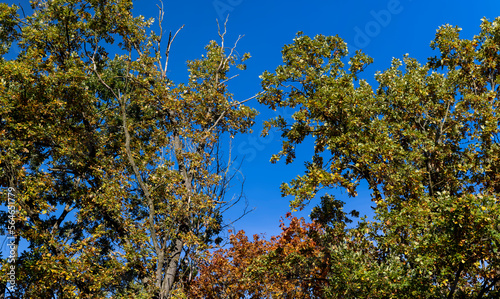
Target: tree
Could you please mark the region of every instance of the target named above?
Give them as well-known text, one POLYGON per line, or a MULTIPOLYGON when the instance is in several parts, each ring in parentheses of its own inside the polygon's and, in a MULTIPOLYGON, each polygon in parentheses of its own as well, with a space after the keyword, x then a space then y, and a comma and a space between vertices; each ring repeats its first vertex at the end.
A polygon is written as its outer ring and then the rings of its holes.
MULTIPOLYGON (((277 107, 296 108, 291 121, 280 116, 267 122, 264 135, 271 129, 277 128, 283 136, 282 151, 270 159, 273 163, 284 157, 287 164, 295 160, 295 148, 306 140, 314 144, 315 155, 306 164, 305 174, 282 186, 282 194, 295 196, 290 207, 301 208, 323 188, 343 187, 354 197, 360 181, 366 181, 371 191, 376 215, 374 222, 362 224, 366 228, 357 238, 369 240, 362 254, 340 255, 340 261, 364 273, 364 281, 360 287, 373 298, 495 297, 499 295, 500 271, 498 249, 500 244, 499 171, 499 66, 500 17, 493 21, 483 20, 480 33, 471 40, 459 38, 460 28, 447 25, 440 27, 431 46, 440 52, 423 65, 406 55, 402 60, 394 59, 389 69, 374 76, 379 84, 376 89, 359 77, 373 59, 358 51, 349 59, 346 44, 338 37, 318 36, 311 38, 299 33, 292 44, 283 48, 283 64, 274 71, 262 74, 263 93, 258 100, 273 109, 277 107), (352 261, 363 262, 362 267, 352 261)), ((340 288, 353 282, 353 275, 342 281, 332 272, 327 290, 331 294, 344 294, 348 297, 357 297, 355 290, 345 292, 340 288)), ((339 244, 334 242, 330 255, 336 255, 339 244)))
MULTIPOLYGON (((16 241, 25 240, 30 247, 15 259, 17 290, 11 297, 46 298, 166 298, 174 294, 180 295, 196 274, 196 264, 199 256, 213 244, 221 241, 218 235, 223 225, 222 213, 231 203, 226 196, 234 171, 231 158, 224 154, 223 138, 248 131, 256 112, 234 98, 227 90, 230 68, 248 59, 249 55, 237 56, 233 48, 225 46, 225 27, 218 32, 222 42, 210 42, 202 59, 187 62, 191 80, 186 84, 176 84, 166 76, 171 45, 177 34, 170 34, 166 42, 161 25, 163 10, 159 14, 159 34, 147 33, 154 21, 132 16, 132 1, 103 1, 57 0, 32 3, 33 15, 19 17, 15 6, 2 5, 0 14, 2 49, 0 64, 1 113, 0 180, 2 186, 13 188, 16 194, 16 241), (13 43, 21 52, 14 57, 10 50, 13 43)), ((6 287, 8 261, 2 259, 2 284, 6 287)), ((2 228, 7 226, 8 214, 2 213, 2 228)), ((8 196, 1 196, 4 204, 8 196)))
POLYGON ((324 284, 329 262, 326 257, 321 255, 322 247, 314 240, 324 232, 322 228, 318 223, 305 223, 303 218, 299 219, 288 213, 287 218, 289 224, 285 226, 285 220, 281 220, 282 233, 266 241, 257 235, 253 235, 253 241, 249 241, 243 230, 230 237, 230 247, 226 249, 222 248, 209 255, 200 266, 199 275, 191 286, 188 294, 190 298, 321 298, 322 288, 324 284))

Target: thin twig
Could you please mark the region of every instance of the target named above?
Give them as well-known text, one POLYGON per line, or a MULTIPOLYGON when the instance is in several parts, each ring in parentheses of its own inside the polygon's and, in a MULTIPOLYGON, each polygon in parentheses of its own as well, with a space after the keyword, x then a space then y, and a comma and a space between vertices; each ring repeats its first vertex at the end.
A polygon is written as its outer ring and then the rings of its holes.
POLYGON ((169 35, 169 40, 167 44, 167 49, 165 54, 166 56, 166 58, 163 75, 163 79, 165 79, 168 65, 170 50, 171 46, 177 35, 184 27, 184 25, 182 25, 176 32, 172 37, 171 32, 169 35))

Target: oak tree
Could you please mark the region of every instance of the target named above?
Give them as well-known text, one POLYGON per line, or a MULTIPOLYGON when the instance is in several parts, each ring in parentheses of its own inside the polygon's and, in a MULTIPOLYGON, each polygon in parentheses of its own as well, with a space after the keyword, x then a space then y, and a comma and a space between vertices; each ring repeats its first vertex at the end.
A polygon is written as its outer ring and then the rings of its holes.
MULTIPOLYGON (((2 186, 13 188, 16 194, 16 247, 22 239, 28 247, 16 257, 16 291, 9 296, 37 298, 166 298, 181 291, 196 276, 196 264, 200 255, 217 241, 223 225, 223 212, 231 203, 226 193, 234 173, 223 139, 249 130, 256 112, 228 93, 229 73, 235 65, 242 69, 249 55, 238 56, 233 47, 225 45, 225 26, 219 30, 220 42, 210 41, 202 58, 188 62, 189 82, 178 84, 169 79, 167 68, 172 43, 178 33, 164 35, 162 8, 157 22, 132 15, 133 1, 70 0, 32 1, 32 13, 26 16, 18 7, 1 4, 0 113, 0 181, 2 186), (154 23, 159 33, 152 30, 154 23)), ((8 260, 2 259, 2 287, 6 288, 8 260)), ((1 213, 3 229, 7 224, 7 213, 1 213)), ((2 195, 2 203, 6 203, 7 196, 2 195)))
MULTIPOLYGON (((340 262, 360 271, 354 284, 353 275, 340 276, 331 272, 329 294, 343 294, 348 297, 362 295, 353 289, 343 292, 346 285, 356 285, 372 298, 498 297, 500 279, 498 249, 500 244, 499 171, 499 144, 500 17, 493 21, 483 20, 480 33, 471 39, 464 39, 459 36, 460 28, 446 25, 439 28, 431 45, 439 53, 423 64, 407 55, 401 60, 394 59, 390 68, 375 75, 378 86, 373 87, 361 76, 373 59, 359 51, 349 57, 346 43, 338 37, 320 35, 312 38, 299 33, 293 43, 283 48, 283 63, 273 72, 265 72, 262 76, 263 93, 258 100, 273 109, 285 107, 296 109, 291 120, 280 116, 267 122, 264 135, 271 129, 279 130, 283 139, 281 152, 271 158, 272 163, 284 158, 288 164, 295 161, 295 148, 303 143, 314 146, 314 156, 304 164, 307 172, 281 187, 283 195, 292 195, 291 208, 302 208, 322 189, 341 187, 354 197, 361 180, 368 184, 374 204, 375 220, 363 225, 358 238, 368 241, 362 255, 348 250, 340 262)), ((342 245, 333 241, 330 254, 337 255, 337 247, 342 245)))

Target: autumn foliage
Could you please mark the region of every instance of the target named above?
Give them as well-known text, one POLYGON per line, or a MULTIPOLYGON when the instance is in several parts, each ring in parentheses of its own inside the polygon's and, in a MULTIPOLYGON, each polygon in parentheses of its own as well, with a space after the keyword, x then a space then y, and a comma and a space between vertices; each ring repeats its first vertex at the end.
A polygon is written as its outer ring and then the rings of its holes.
POLYGON ((322 255, 323 247, 314 240, 320 234, 325 232, 318 223, 306 223, 303 218, 299 219, 288 213, 287 217, 288 225, 282 219, 281 224, 282 234, 274 236, 268 241, 254 234, 251 242, 242 230, 230 237, 230 248, 218 250, 210 254, 200 266, 199 274, 190 291, 190 295, 194 298, 243 298, 247 295, 251 298, 310 298, 321 293, 321 289, 326 281, 326 276, 329 260, 322 255))
POLYGON ((16 6, 0 5, 0 163, 1 205, 11 207, 0 211, 0 232, 12 236, 10 257, 0 259, 0 293, 10 298, 323 298, 500 298, 500 19, 483 20, 478 34, 470 39, 461 38, 459 27, 441 25, 431 46, 437 53, 423 63, 407 55, 393 59, 389 68, 375 73, 373 87, 365 75, 373 59, 361 51, 350 53, 346 43, 339 36, 308 36, 300 32, 282 51, 283 64, 260 75, 262 90, 254 97, 239 100, 228 91, 236 69, 244 70, 249 54, 239 54, 235 44, 227 45, 225 24, 218 27, 218 40, 208 42, 203 55, 186 63, 189 79, 183 83, 172 81, 168 61, 178 31, 164 34, 162 7, 157 22, 133 15, 132 0, 54 0, 30 2, 32 13, 27 15, 16 6), (281 221, 281 233, 268 239, 257 235, 250 239, 242 230, 224 241, 224 212, 235 203, 227 193, 237 172, 227 139, 250 132, 258 111, 245 104, 254 98, 268 109, 286 108, 294 111, 291 118, 280 115, 264 122, 263 136, 275 129, 281 137, 281 150, 269 162, 302 163, 296 154, 297 147, 312 146, 314 154, 304 162, 304 172, 281 186, 282 196, 290 196, 290 210, 307 209, 310 201, 320 196, 321 202, 311 209, 309 221, 289 214, 281 221), (344 203, 327 193, 336 187, 347 192, 346 198, 355 197, 362 183, 371 193, 373 220, 343 210, 344 203), (15 267, 16 288, 8 278, 11 267, 15 267))

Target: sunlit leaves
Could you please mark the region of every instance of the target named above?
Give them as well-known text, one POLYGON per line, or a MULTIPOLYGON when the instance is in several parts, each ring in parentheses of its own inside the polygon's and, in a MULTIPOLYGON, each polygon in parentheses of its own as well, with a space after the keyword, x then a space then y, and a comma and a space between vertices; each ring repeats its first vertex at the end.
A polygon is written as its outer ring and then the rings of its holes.
POLYGON ((247 296, 262 298, 286 297, 315 298, 321 298, 322 288, 326 280, 328 261, 322 254, 323 247, 317 243, 317 237, 324 232, 318 223, 305 223, 304 219, 299 219, 288 214, 287 216, 288 226, 283 220, 281 225, 282 233, 278 236, 273 236, 268 242, 255 234, 251 242, 243 231, 231 236, 230 243, 231 247, 227 249, 221 249, 206 257, 200 268, 200 273, 189 290, 190 296, 198 298, 243 298, 247 296))
POLYGON ((225 35, 221 35, 221 45, 214 41, 209 44, 203 58, 187 62, 192 80, 186 84, 176 84, 168 79, 161 35, 147 34, 154 21, 132 16, 132 1, 32 1, 33 13, 22 18, 16 15, 17 7, 0 6, 0 38, 3 45, 0 62, 1 116, 0 178, 2 185, 18 190, 16 234, 30 245, 18 262, 18 293, 31 298, 97 298, 166 297, 192 280, 199 256, 215 242, 219 243, 223 220, 221 210, 229 204, 224 195, 233 175, 230 157, 224 157, 221 139, 224 135, 248 132, 256 112, 227 92, 228 74, 235 65, 244 69, 243 61, 249 58, 249 53, 237 58, 235 50, 223 46, 225 35), (8 51, 11 43, 16 43, 18 52, 8 51))
MULTIPOLYGON (((349 59, 349 70, 345 69, 344 49, 338 38, 318 36, 312 39, 299 33, 293 44, 285 46, 283 52, 284 64, 276 68, 275 73, 265 72, 262 76, 263 93, 259 100, 273 109, 280 107, 296 108, 291 120, 279 118, 266 122, 264 134, 276 127, 283 135, 282 151, 270 159, 274 162, 285 156, 287 164, 295 160, 295 147, 312 137, 315 153, 310 162, 305 163, 306 173, 282 186, 282 195, 292 195, 291 208, 301 208, 322 188, 343 187, 350 196, 355 196, 358 183, 363 180, 368 183, 375 205, 376 221, 362 234, 355 238, 366 238, 375 242, 371 258, 378 261, 378 266, 366 258, 362 276, 345 276, 355 284, 363 280, 360 289, 384 285, 373 296, 397 296, 412 294, 425 297, 444 297, 495 294, 498 281, 498 260, 495 255, 498 234, 494 233, 499 215, 496 208, 499 191, 499 124, 498 103, 499 97, 498 46, 500 18, 493 21, 483 20, 480 33, 471 40, 460 39, 460 28, 447 25, 440 27, 431 46, 440 52, 438 56, 430 58, 426 65, 406 55, 402 60, 394 59, 390 68, 376 74, 377 88, 373 88, 356 76, 371 60, 360 51, 349 59)), ((347 263, 360 260, 352 251, 339 259, 347 263)), ((353 288, 341 294, 358 294, 353 288)), ((340 289, 332 288, 332 296, 340 289)), ((350 232, 360 231, 358 227, 350 232)))

